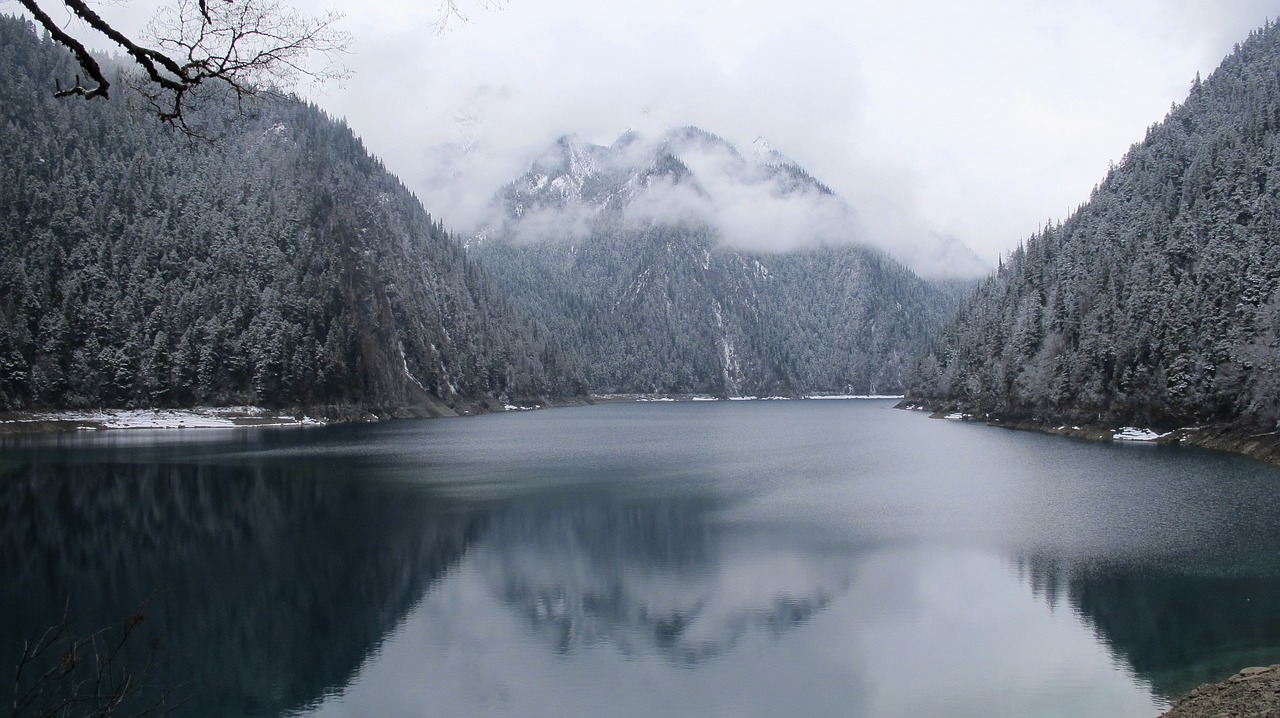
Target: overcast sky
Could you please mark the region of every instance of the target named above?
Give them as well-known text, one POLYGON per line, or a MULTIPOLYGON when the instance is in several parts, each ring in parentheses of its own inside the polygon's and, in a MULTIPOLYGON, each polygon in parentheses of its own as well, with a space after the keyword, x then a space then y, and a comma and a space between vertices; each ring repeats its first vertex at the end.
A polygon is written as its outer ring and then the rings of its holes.
POLYGON ((474 0, 460 0, 471 22, 436 34, 440 8, 429 0, 338 0, 313 7, 345 11, 344 27, 354 36, 348 81, 309 95, 333 115, 346 118, 356 133, 447 223, 464 230, 497 187, 521 173, 545 145, 564 132, 606 144, 627 128, 650 129, 692 124, 746 145, 760 135, 865 211, 955 235, 992 263, 1047 220, 1061 219, 1083 201, 1108 168, 1185 94, 1197 71, 1207 75, 1238 42, 1278 10, 1266 0, 844 0, 703 0, 510 0, 500 9, 485 9, 474 0))

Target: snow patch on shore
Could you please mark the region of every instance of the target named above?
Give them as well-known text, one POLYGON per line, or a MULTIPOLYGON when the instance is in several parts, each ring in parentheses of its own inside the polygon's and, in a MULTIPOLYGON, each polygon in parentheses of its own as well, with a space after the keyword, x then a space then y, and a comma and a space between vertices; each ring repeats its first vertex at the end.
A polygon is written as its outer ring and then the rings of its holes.
POLYGON ((596 394, 592 396, 602 401, 668 402, 692 401, 696 402, 731 401, 790 401, 798 398, 806 400, 900 400, 905 398, 901 395, 885 395, 873 394, 861 395, 847 394, 839 395, 831 394, 803 395, 799 397, 776 395, 763 396, 753 395, 738 395, 723 397, 702 394, 688 395, 602 394, 596 394))
POLYGON ((238 407, 202 407, 180 410, 149 409, 39 412, 1 421, 0 423, 16 424, 40 422, 57 422, 80 424, 76 428, 83 430, 116 429, 231 428, 241 426, 283 426, 324 425, 323 421, 305 416, 299 417, 269 410, 261 407, 242 406, 238 407))
POLYGON ((1113 437, 1113 441, 1144 442, 1148 442, 1155 441, 1168 435, 1166 434, 1159 434, 1153 430, 1134 427, 1122 427, 1116 431, 1113 437))
POLYGON ((803 397, 808 400, 900 400, 905 397, 902 395, 890 395, 869 394, 865 395, 807 395, 803 397))

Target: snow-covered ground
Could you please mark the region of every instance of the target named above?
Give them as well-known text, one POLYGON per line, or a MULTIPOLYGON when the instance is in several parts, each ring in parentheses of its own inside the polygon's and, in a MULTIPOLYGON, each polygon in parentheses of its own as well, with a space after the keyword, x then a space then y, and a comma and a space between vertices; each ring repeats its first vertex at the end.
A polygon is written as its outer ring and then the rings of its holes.
POLYGON ((259 407, 242 406, 238 407, 199 407, 182 410, 152 409, 38 412, 0 421, 0 423, 16 424, 40 422, 59 422, 79 425, 75 428, 87 430, 101 429, 212 428, 227 428, 239 426, 287 426, 320 425, 325 422, 309 417, 299 418, 293 415, 269 410, 259 407))
MULTIPOLYGON (((705 395, 655 395, 633 394, 594 394, 593 398, 600 401, 670 402, 679 401, 693 401, 700 402, 723 401, 727 398, 705 395)), ((905 397, 901 395, 824 395, 804 395, 799 398, 809 400, 900 400, 905 397)), ((783 401, 792 400, 796 397, 784 396, 762 396, 749 395, 745 396, 728 396, 727 401, 783 401)))
POLYGON ((902 395, 888 395, 870 394, 868 395, 809 395, 804 397, 805 399, 816 400, 900 400, 905 397, 902 395))
POLYGON ((1149 429, 1138 428, 1134 427, 1124 427, 1117 430, 1112 439, 1116 441, 1145 442, 1155 441, 1168 435, 1158 433, 1149 429))

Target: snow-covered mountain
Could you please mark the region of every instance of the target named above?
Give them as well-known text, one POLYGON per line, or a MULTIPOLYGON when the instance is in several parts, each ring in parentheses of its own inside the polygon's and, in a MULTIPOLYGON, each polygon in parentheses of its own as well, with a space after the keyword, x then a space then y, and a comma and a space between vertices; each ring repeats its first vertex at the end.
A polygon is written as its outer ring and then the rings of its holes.
POLYGON ((956 288, 927 282, 881 250, 850 241, 856 215, 833 191, 761 140, 745 153, 721 138, 696 128, 681 128, 652 141, 630 131, 607 147, 563 137, 532 163, 528 171, 496 194, 493 223, 469 242, 469 249, 520 306, 533 314, 578 360, 588 391, 705 393, 725 396, 822 393, 893 393, 902 389, 907 363, 956 303, 956 288))
POLYGON ((734 248, 764 252, 782 252, 825 245, 853 244, 885 251, 920 275, 929 277, 974 278, 991 270, 973 252, 953 238, 924 230, 907 242, 877 235, 866 228, 852 205, 760 136, 744 152, 727 140, 695 127, 682 127, 652 139, 630 130, 607 146, 588 143, 571 134, 560 138, 531 163, 530 170, 497 192, 488 221, 472 241, 500 235, 522 242, 581 238, 600 222, 640 225, 667 225, 708 230, 718 241, 734 248))

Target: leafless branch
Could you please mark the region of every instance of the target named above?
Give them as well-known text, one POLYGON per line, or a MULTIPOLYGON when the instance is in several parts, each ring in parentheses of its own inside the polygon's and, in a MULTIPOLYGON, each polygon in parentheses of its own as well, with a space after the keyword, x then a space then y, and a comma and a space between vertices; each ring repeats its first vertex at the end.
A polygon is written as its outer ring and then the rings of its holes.
MULTIPOLYGON (((280 0, 178 0, 154 18, 149 29, 154 46, 140 44, 111 25, 89 5, 92 0, 60 0, 85 25, 120 47, 142 71, 135 85, 150 102, 161 119, 190 133, 186 112, 192 94, 209 85, 220 87, 243 99, 271 87, 288 86, 302 77, 316 83, 348 76, 340 61, 350 44, 350 36, 337 27, 342 15, 334 11, 314 16, 301 13, 280 0)), ((84 84, 77 75, 75 86, 65 89, 55 80, 55 96, 107 97, 110 84, 94 57, 88 51, 83 42, 55 22, 40 6, 41 0, 17 0, 55 40, 71 50, 88 79, 84 84)))
POLYGON ((55 97, 66 97, 72 95, 81 95, 88 99, 99 97, 107 98, 110 85, 94 57, 81 42, 67 32, 46 13, 40 7, 35 0, 18 0, 21 5, 47 30, 55 41, 70 49, 89 78, 96 85, 92 88, 84 88, 77 74, 75 87, 65 90, 55 81, 55 97))
MULTIPOLYGON (((456 0, 441 0, 439 7, 439 16, 435 24, 437 34, 442 35, 454 27, 460 27, 470 22, 470 17, 463 9, 460 3, 456 0)), ((503 9, 506 5, 508 0, 478 0, 475 4, 479 9, 489 11, 503 9)))
POLYGON ((62 620, 24 643, 14 674, 14 696, 10 714, 11 718, 67 718, 71 716, 116 716, 121 709, 129 708, 131 718, 140 718, 167 713, 176 708, 167 690, 149 697, 141 695, 151 687, 145 682, 154 665, 154 656, 150 654, 143 665, 130 667, 123 664, 125 648, 147 617, 141 612, 130 615, 120 627, 103 629, 83 636, 73 635, 70 614, 64 610, 62 620))

